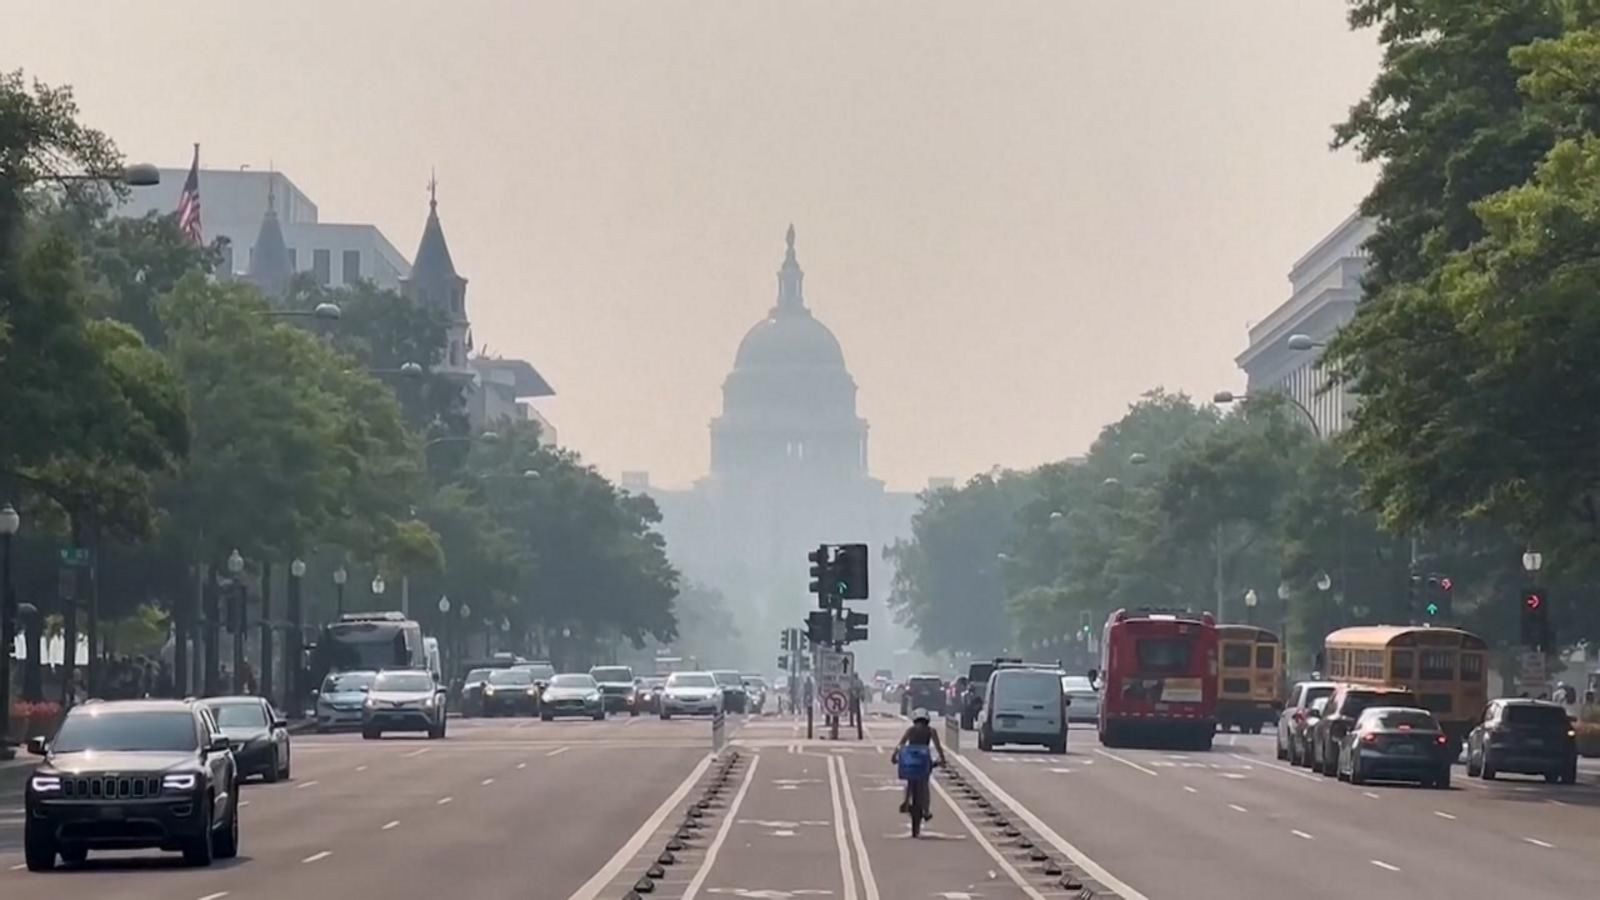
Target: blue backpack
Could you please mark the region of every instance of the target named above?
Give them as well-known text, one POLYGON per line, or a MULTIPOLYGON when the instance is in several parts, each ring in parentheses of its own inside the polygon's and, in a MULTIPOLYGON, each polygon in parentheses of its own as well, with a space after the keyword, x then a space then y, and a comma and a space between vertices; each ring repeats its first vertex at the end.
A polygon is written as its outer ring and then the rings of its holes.
POLYGON ((932 759, 930 748, 926 745, 909 744, 899 750, 898 767, 898 775, 901 780, 921 780, 929 777, 932 767, 932 759))

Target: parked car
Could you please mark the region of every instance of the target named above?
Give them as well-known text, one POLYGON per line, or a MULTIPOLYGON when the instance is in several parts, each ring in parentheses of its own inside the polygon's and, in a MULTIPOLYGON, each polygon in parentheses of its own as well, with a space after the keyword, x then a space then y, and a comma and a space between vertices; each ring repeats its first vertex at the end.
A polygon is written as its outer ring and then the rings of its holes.
POLYGON ((285 718, 274 709, 268 700, 255 696, 208 697, 204 702, 221 732, 228 738, 241 780, 258 774, 268 783, 289 779, 291 772, 291 742, 285 718))
POLYGON ((1425 786, 1449 788, 1456 749, 1432 713, 1424 709, 1386 706, 1369 706, 1361 712, 1354 724, 1341 738, 1336 773, 1339 778, 1357 786, 1371 780, 1416 781, 1425 786))
POLYGON ((1298 681, 1291 688, 1285 707, 1279 715, 1276 730, 1276 750, 1278 760, 1293 760, 1291 735, 1297 726, 1302 726, 1307 712, 1314 701, 1331 695, 1336 687, 1335 683, 1327 681, 1298 681))
POLYGON ((1550 783, 1575 783, 1577 775, 1576 730, 1562 705, 1543 701, 1507 698, 1492 701, 1468 736, 1466 750, 1468 776, 1492 780, 1501 772, 1541 775, 1550 783))
POLYGON ((1376 706, 1418 708, 1421 704, 1409 689, 1339 684, 1324 707, 1324 714, 1316 723, 1312 731, 1313 769, 1329 777, 1337 775, 1340 743, 1366 708, 1376 706))

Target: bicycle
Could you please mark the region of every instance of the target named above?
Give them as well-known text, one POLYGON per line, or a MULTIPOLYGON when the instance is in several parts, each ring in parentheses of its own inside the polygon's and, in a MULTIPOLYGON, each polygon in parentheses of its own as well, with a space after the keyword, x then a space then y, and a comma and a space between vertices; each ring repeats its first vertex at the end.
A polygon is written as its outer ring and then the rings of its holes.
POLYGON ((914 839, 920 837, 923 824, 931 818, 931 779, 934 771, 943 761, 933 761, 929 747, 925 745, 908 745, 896 752, 891 760, 898 768, 901 779, 907 782, 907 800, 902 803, 902 810, 909 814, 911 835, 914 839))

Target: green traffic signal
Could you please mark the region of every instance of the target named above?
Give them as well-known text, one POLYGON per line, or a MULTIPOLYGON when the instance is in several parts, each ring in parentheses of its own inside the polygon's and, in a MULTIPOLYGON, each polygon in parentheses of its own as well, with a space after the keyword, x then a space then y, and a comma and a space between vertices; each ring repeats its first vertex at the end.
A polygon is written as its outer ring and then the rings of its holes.
POLYGON ((1439 612, 1440 606, 1435 602, 1429 602, 1426 607, 1426 611, 1429 616, 1436 616, 1439 612))

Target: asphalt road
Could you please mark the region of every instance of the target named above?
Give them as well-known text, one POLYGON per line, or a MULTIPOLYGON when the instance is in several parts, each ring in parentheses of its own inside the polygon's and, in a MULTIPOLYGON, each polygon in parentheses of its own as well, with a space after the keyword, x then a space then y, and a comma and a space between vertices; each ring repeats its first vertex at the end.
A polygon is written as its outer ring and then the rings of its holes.
POLYGON ((1270 737, 1223 736, 1211 754, 1103 749, 1088 730, 1074 729, 1067 754, 974 751, 970 733, 952 773, 941 774, 924 840, 912 841, 888 753, 905 723, 884 714, 869 720, 868 740, 805 740, 802 725, 784 717, 729 718, 729 748, 713 760, 708 722, 611 717, 607 722, 456 721, 442 743, 396 738, 373 743, 353 735, 299 736, 291 782, 246 786, 241 859, 198 870, 159 854, 97 854, 81 869, 42 875, 20 869, 20 798, 0 791, 0 897, 62 900, 105 897, 180 900, 352 896, 443 900, 510 897, 597 900, 622 899, 641 877, 653 874, 646 897, 856 900, 1055 900, 1079 896, 1080 881, 1099 896, 1166 898, 1468 896, 1569 897, 1587 893, 1600 878, 1600 783, 1555 786, 1511 776, 1491 784, 1459 776, 1449 792, 1386 785, 1353 787, 1276 762, 1270 737))

